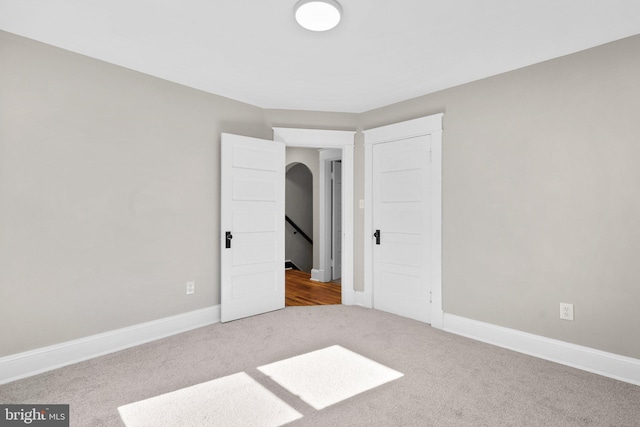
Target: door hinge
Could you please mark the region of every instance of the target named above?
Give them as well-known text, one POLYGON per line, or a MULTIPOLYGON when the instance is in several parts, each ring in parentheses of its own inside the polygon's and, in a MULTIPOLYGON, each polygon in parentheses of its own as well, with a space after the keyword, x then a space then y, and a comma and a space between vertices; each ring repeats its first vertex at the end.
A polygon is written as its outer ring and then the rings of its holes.
POLYGON ((432 291, 430 291, 430 303, 432 303, 432 291))

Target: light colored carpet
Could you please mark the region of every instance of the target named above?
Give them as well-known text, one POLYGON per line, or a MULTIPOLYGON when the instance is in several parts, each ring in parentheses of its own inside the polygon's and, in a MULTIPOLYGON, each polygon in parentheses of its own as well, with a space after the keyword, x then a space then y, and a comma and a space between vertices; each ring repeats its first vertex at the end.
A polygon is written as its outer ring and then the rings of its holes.
POLYGON ((239 426, 274 427, 286 424, 302 417, 300 413, 296 411, 245 373, 235 374, 123 406, 118 408, 122 418, 127 427, 193 427, 217 425, 230 427, 239 426))
POLYGON ((403 374, 344 348, 336 345, 257 368, 290 392, 298 396, 304 401, 313 407, 319 410, 396 379, 400 378, 403 374))
POLYGON ((213 325, 0 386, 0 403, 65 403, 70 405, 71 425, 79 427, 108 426, 123 426, 117 407, 241 372, 245 372, 303 416, 288 426, 567 426, 638 426, 640 418, 640 387, 571 368, 433 329, 429 325, 376 310, 339 306, 289 307, 279 311, 228 323, 213 325), (313 408, 274 382, 256 368, 334 345, 341 346, 402 373, 403 377, 319 410, 313 408))

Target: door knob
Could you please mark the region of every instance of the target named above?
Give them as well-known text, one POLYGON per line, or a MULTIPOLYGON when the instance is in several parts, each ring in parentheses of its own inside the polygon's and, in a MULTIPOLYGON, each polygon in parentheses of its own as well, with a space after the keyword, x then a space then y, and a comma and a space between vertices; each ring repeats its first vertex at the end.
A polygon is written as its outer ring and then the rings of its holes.
POLYGON ((225 248, 231 248, 231 240, 233 237, 230 231, 226 231, 228 232, 225 232, 225 248))
POLYGON ((378 245, 380 245, 380 238, 381 234, 379 228, 378 231, 377 229, 373 235, 373 237, 375 237, 377 246, 378 245))

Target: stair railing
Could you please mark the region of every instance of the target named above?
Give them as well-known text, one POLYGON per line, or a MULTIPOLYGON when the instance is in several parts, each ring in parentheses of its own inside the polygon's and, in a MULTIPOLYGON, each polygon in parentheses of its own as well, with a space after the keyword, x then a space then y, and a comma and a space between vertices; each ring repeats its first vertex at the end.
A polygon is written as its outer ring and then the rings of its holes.
POLYGON ((311 238, 296 224, 289 217, 285 215, 285 220, 306 240, 311 244, 313 245, 313 242, 311 238))

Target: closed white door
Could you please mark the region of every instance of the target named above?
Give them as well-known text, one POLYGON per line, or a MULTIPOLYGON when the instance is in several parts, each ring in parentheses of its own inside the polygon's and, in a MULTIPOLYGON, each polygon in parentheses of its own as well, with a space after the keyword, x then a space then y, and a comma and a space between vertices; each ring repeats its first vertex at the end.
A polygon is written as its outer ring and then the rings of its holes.
POLYGON ((430 197, 430 134, 398 141, 376 144, 373 148, 373 245, 373 304, 375 308, 429 323, 431 318, 430 279, 431 222, 429 201, 430 197))
POLYGON ((341 278, 342 264, 342 177, 342 165, 341 161, 333 161, 332 164, 332 280, 341 278))
POLYGON ((283 143, 223 133, 221 149, 221 321, 225 322, 283 308, 285 304, 284 265, 284 233, 285 163, 285 147, 283 143))

